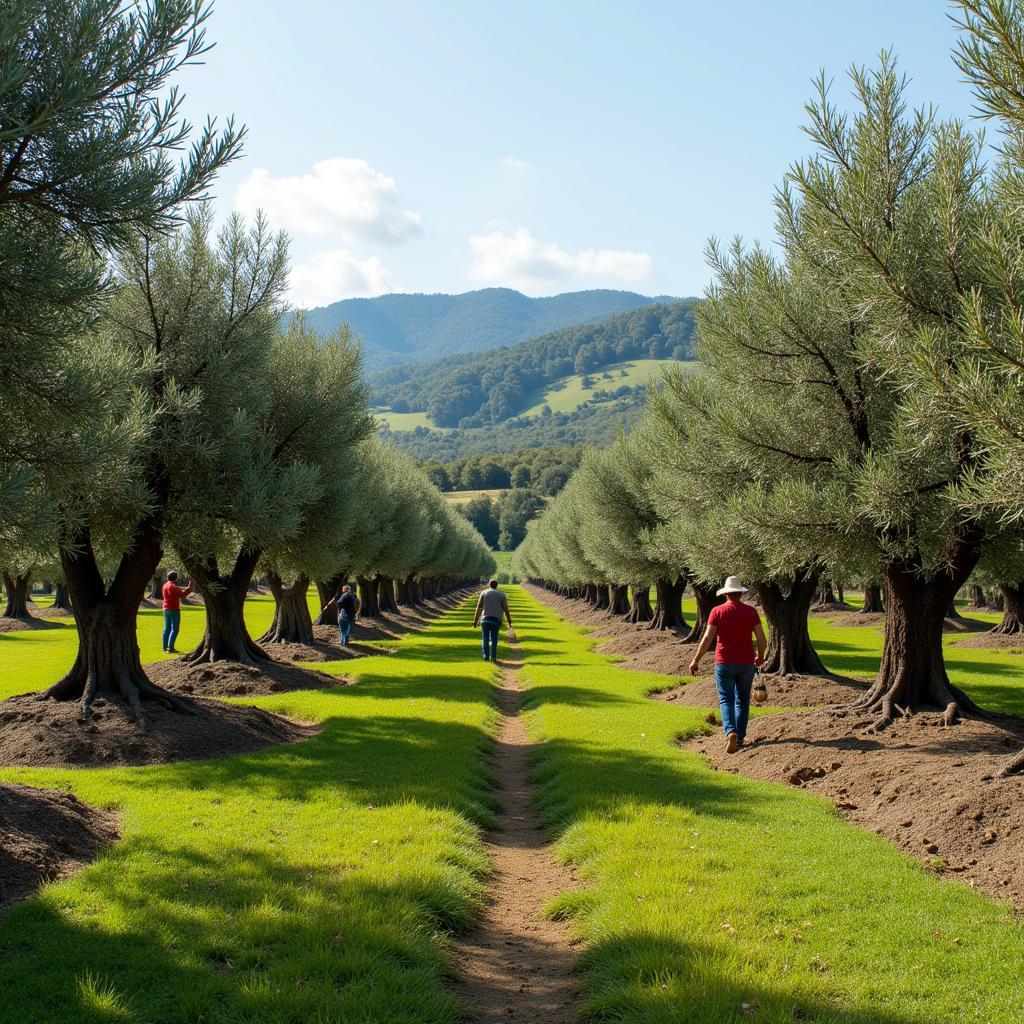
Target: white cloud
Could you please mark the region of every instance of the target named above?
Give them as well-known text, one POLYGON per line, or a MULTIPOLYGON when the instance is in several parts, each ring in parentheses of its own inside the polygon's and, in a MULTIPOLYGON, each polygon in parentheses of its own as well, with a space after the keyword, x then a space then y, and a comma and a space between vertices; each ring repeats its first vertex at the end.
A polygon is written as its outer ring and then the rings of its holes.
POLYGON ((420 213, 403 208, 400 203, 395 180, 378 171, 364 160, 348 158, 335 158, 316 162, 311 173, 295 177, 274 177, 264 168, 255 168, 236 190, 234 208, 248 217, 263 209, 273 225, 294 234, 322 235, 338 234, 349 239, 386 243, 399 243, 422 232, 420 213))
POLYGON ((503 166, 508 170, 515 173, 520 173, 525 171, 530 168, 530 164, 523 159, 512 156, 505 156, 502 161, 503 166))
POLYGON ((393 290, 391 274, 376 256, 359 261, 349 250, 331 250, 315 254, 308 262, 298 264, 291 269, 289 281, 289 300, 297 307, 306 309, 326 305, 344 298, 374 296, 393 290))
POLYGON ((580 250, 572 253, 553 243, 543 243, 536 239, 526 227, 520 227, 511 235, 498 231, 471 236, 469 240, 474 259, 470 272, 471 277, 481 281, 496 283, 527 289, 573 278, 600 277, 633 282, 643 280, 651 274, 652 260, 648 253, 625 250, 580 250))

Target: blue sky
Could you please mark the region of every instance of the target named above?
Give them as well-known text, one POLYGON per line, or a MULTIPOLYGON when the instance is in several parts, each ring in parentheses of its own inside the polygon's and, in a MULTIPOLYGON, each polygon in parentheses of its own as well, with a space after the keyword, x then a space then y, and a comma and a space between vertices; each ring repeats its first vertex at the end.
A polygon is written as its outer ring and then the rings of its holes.
POLYGON ((446 1, 353 3, 335 0, 218 0, 207 32, 216 45, 203 64, 181 74, 191 117, 233 114, 249 128, 245 157, 223 173, 216 188, 217 211, 262 209, 293 237, 292 297, 301 306, 387 291, 458 291, 503 284, 537 295, 595 287, 625 288, 648 294, 697 295, 709 279, 702 252, 708 237, 772 238, 771 192, 790 163, 810 151, 801 127, 812 78, 822 66, 835 78, 835 96, 846 98, 845 69, 852 63, 872 63, 881 47, 893 47, 911 78, 913 102, 934 102, 945 116, 971 117, 972 99, 948 56, 957 36, 943 0, 656 2, 652 0, 488 4, 446 1))

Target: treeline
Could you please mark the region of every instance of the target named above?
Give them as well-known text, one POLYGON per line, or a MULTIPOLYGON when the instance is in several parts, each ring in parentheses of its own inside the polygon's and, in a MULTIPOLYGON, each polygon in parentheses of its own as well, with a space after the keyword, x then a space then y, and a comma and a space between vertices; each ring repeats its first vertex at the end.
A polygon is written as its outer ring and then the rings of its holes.
POLYGON ((547 414, 528 418, 518 417, 491 426, 445 432, 419 427, 412 431, 381 431, 381 435, 401 450, 421 460, 451 461, 474 454, 515 451, 552 445, 569 447, 573 446, 610 443, 622 429, 629 429, 643 408, 647 389, 637 389, 628 397, 613 402, 588 402, 572 412, 547 414))
POLYGON ((581 462, 582 451, 581 447, 545 447, 507 453, 491 453, 464 457, 445 463, 432 459, 422 462, 422 469, 440 490, 448 491, 515 488, 532 490, 541 495, 555 496, 581 462))
POLYGON ((562 329, 519 344, 469 356, 453 356, 425 366, 402 367, 382 372, 372 380, 372 398, 374 405, 387 406, 396 412, 424 412, 436 426, 471 428, 501 423, 521 413, 529 396, 563 377, 593 372, 615 363, 638 358, 691 358, 695 302, 691 300, 643 307, 596 324, 562 329))
MULTIPOLYGON (((628 585, 634 596, 632 615, 645 619, 648 583, 657 582, 656 626, 679 627, 679 598, 687 585, 697 594, 700 630, 722 577, 738 573, 754 587, 772 631, 767 667, 776 673, 823 673, 807 631, 808 608, 821 577, 881 583, 887 614, 880 671, 849 717, 852 729, 870 716, 878 729, 899 715, 927 707, 940 710, 945 724, 980 711, 947 676, 942 641, 944 620, 959 589, 970 580, 1001 583, 1004 594, 1020 594, 1024 583, 1024 446, 1024 383, 1020 326, 1024 319, 1024 271, 1018 215, 1024 195, 1024 117, 1015 84, 1024 81, 1024 8, 990 0, 965 0, 957 63, 1007 140, 993 168, 985 167, 983 142, 960 123, 905 108, 904 81, 887 54, 875 70, 852 69, 857 108, 844 114, 827 95, 823 77, 808 129, 818 152, 792 168, 778 194, 778 248, 711 247, 714 284, 698 312, 700 372, 673 375, 633 434, 588 457, 555 502, 530 530, 514 561, 516 574, 624 604, 628 585)), ((1024 768, 1023 754, 1006 771, 1024 768)))
POLYGON ((258 570, 276 581, 277 615, 268 640, 289 639, 309 621, 304 597, 310 578, 332 585, 343 573, 374 582, 370 594, 409 600, 492 571, 494 562, 482 539, 410 459, 374 438, 359 350, 346 327, 326 341, 299 316, 284 323, 288 239, 233 216, 214 238, 204 196, 217 171, 240 153, 241 135, 236 128, 202 134, 180 167, 167 159, 182 141, 178 105, 161 101, 175 68, 194 59, 207 5, 155 3, 143 18, 129 5, 28 5, 22 26, 10 27, 3 96, 5 188, 0 189, 0 296, 5 366, 18 371, 0 373, 0 565, 17 590, 36 562, 58 561, 78 628, 75 664, 44 696, 81 701, 85 715, 100 696, 128 707, 141 718, 145 699, 187 711, 181 699, 154 685, 141 664, 135 630, 138 608, 166 551, 173 550, 197 585, 206 607, 206 633, 188 660, 257 663, 268 658, 247 632, 243 611, 245 593, 258 570), (88 40, 88 59, 66 40, 88 40))
POLYGON ((536 491, 524 488, 514 488, 503 492, 496 498, 485 495, 479 496, 460 506, 459 511, 495 551, 511 551, 518 547, 525 537, 528 524, 545 508, 546 502, 536 491))

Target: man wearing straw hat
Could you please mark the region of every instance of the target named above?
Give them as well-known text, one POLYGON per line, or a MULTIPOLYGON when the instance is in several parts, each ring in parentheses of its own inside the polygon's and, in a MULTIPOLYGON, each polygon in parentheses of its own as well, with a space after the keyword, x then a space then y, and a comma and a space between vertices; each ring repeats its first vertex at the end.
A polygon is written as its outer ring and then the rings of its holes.
POLYGON ((715 645, 715 675, 727 752, 734 753, 743 745, 749 714, 752 684, 758 667, 763 664, 767 642, 758 611, 741 600, 747 590, 736 576, 729 576, 716 594, 728 600, 712 609, 697 651, 689 667, 690 675, 697 675, 700 660, 714 641, 715 645), (758 645, 755 654, 754 637, 758 645))

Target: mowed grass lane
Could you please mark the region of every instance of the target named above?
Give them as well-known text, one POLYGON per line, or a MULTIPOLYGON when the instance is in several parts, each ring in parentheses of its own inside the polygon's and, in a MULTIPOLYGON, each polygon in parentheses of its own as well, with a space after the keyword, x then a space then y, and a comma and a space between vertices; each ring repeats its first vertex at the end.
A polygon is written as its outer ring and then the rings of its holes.
MULTIPOLYGON (((40 897, 14 906, 0 922, 0 1021, 22 1024, 103 1021, 281 1024, 329 1022, 454 1022, 460 1015, 448 983, 445 931, 469 923, 484 894, 486 865, 478 833, 493 807, 482 752, 497 725, 491 698, 492 669, 480 661, 467 605, 397 643, 397 654, 317 666, 356 677, 356 686, 332 691, 278 695, 251 702, 298 719, 323 723, 323 732, 313 740, 240 758, 145 768, 105 770, 0 770, 0 781, 69 789, 88 803, 121 810, 124 839, 74 879, 45 887, 40 897)), ((6 656, 1 673, 7 694, 52 681, 69 662, 63 638, 42 665, 32 661, 55 631, 39 631, 3 649, 24 650, 21 678, 14 680, 6 656)), ((146 612, 140 629, 144 660, 152 660, 150 626, 146 612)), ((199 638, 202 608, 182 616, 194 633, 181 647, 199 638)))
POLYGON ((609 658, 593 653, 593 641, 521 590, 512 589, 516 622, 524 646, 529 729, 538 743, 537 769, 543 813, 559 835, 557 852, 578 866, 584 886, 556 901, 555 911, 572 916, 582 939, 586 1012, 591 1019, 645 1024, 814 1021, 834 1024, 953 1024, 965 1021, 1010 1024, 1024 1020, 1024 932, 1010 909, 936 877, 882 839, 845 823, 828 801, 800 791, 711 771, 701 758, 675 747, 674 740, 705 728, 704 711, 650 701, 645 693, 665 686, 668 677, 620 669, 609 658))

